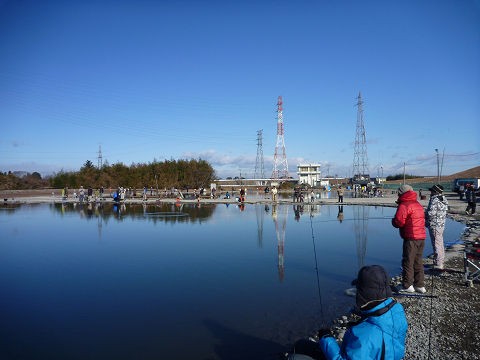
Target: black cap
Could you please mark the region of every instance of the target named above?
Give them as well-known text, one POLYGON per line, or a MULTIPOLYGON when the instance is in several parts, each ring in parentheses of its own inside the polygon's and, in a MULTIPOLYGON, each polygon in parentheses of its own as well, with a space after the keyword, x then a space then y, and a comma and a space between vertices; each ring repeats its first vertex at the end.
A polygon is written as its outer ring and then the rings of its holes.
POLYGON ((356 306, 361 307, 372 301, 385 299, 392 296, 392 292, 390 286, 390 278, 384 268, 379 265, 363 266, 359 272, 355 284, 357 288, 356 301, 356 306))
POLYGON ((434 192, 440 194, 442 193, 444 189, 442 185, 437 184, 428 189, 432 192, 434 192))

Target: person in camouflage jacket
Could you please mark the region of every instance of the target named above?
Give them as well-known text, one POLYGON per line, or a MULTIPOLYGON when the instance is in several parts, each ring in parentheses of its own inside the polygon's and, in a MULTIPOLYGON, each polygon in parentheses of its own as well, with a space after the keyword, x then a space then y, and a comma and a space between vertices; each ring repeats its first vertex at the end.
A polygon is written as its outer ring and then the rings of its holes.
POLYGON ((429 203, 427 207, 425 216, 427 229, 428 228, 434 252, 434 267, 440 270, 444 268, 444 263, 445 255, 443 233, 444 233, 446 218, 448 207, 448 202, 446 198, 443 194, 443 187, 437 184, 429 189, 431 193, 429 203))

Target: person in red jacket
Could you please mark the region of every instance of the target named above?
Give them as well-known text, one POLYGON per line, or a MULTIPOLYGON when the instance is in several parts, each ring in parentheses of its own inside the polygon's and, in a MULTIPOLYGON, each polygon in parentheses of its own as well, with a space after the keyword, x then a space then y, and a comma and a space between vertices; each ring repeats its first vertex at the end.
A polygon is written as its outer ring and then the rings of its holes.
POLYGON ((417 200, 417 194, 410 185, 403 184, 398 188, 398 205, 396 213, 392 220, 392 224, 395 228, 399 228, 400 235, 403 240, 402 267, 402 283, 403 289, 400 289, 401 292, 413 293, 414 292, 425 293, 424 281, 423 252, 425 244, 426 235, 425 224, 425 216, 423 207, 417 200))

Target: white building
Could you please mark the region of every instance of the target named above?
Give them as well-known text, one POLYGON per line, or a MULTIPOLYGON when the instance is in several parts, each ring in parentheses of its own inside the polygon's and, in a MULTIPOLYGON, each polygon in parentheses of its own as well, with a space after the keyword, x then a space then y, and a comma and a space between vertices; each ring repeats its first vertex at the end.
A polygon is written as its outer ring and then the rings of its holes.
POLYGON ((297 172, 299 179, 299 184, 307 184, 311 186, 320 186, 321 174, 320 167, 322 166, 319 164, 297 164, 297 172))

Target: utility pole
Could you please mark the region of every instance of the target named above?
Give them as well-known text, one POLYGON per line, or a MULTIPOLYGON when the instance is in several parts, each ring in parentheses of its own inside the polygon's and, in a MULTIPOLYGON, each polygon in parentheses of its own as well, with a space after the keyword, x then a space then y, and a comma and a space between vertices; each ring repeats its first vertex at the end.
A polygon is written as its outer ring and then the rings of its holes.
POLYGON ((406 164, 404 161, 403 179, 403 184, 405 184, 406 172, 406 164))
POLYGON ((271 178, 277 180, 282 178, 286 179, 289 177, 288 168, 285 145, 284 134, 283 109, 283 103, 282 96, 279 96, 277 103, 277 138, 274 156, 273 172, 271 178))
POLYGON ((439 174, 440 174, 439 178, 441 182, 441 178, 443 170, 443 165, 445 153, 445 148, 443 149, 442 158, 440 164, 440 170, 439 174))
POLYGON ((436 148, 435 151, 436 151, 437 163, 437 183, 441 182, 440 181, 440 170, 439 155, 438 148, 436 148))

